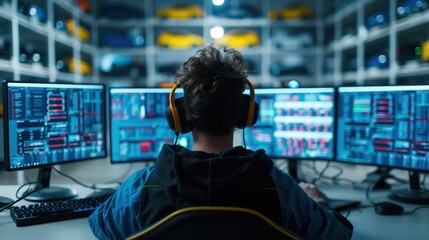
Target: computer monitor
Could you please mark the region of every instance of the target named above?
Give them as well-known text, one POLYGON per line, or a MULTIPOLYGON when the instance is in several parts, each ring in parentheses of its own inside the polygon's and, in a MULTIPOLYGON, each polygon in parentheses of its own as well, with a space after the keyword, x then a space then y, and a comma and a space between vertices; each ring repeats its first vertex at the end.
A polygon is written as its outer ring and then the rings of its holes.
MULTIPOLYGON (((176 137, 174 131, 169 128, 165 113, 169 105, 169 95, 172 89, 166 88, 109 88, 110 104, 110 111, 111 163, 124 163, 136 161, 154 161, 157 157, 161 149, 164 144, 174 144, 176 137)), ((192 144, 192 133, 180 134, 177 143, 178 144, 190 149, 192 144)), ((183 89, 180 88, 175 91, 175 98, 183 96, 183 89)))
POLYGON ((103 158, 107 155, 105 138, 106 134, 105 87, 101 84, 85 84, 75 83, 71 84, 55 83, 43 83, 12 81, 2 81, 5 107, 4 116, 4 136, 5 170, 14 171, 35 168, 39 168, 38 184, 40 189, 26 198, 30 201, 46 201, 66 199, 75 197, 76 193, 71 189, 66 188, 50 187, 50 178, 53 165, 79 161, 89 159, 103 158))
POLYGON ((252 149, 264 149, 269 157, 275 158, 288 158, 289 174, 297 180, 297 168, 296 163, 298 159, 332 160, 334 157, 334 140, 335 88, 266 88, 264 89, 255 89, 255 100, 259 103, 260 109, 257 123, 252 127, 245 129, 245 140, 246 146, 252 149))
POLYGON ((429 192, 421 190, 419 180, 419 172, 429 172, 429 85, 419 86, 378 86, 356 87, 338 87, 337 149, 336 159, 343 162, 372 165, 384 167, 406 169, 410 171, 410 188, 392 191, 391 198, 397 200, 412 203, 429 203, 429 192))

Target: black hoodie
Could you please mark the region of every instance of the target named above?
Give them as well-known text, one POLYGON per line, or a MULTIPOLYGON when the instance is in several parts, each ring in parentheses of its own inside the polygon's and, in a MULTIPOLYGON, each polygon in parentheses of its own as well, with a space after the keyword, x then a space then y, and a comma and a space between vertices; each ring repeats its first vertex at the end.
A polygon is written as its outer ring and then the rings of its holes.
POLYGON ((150 225, 175 210, 192 206, 235 206, 251 208, 260 212, 277 222, 281 222, 278 196, 270 172, 273 167, 273 161, 265 155, 263 149, 255 152, 239 147, 232 148, 220 153, 209 154, 204 152, 190 151, 180 146, 164 145, 156 161, 155 168, 146 185, 153 186, 143 191, 142 216, 141 220, 144 225, 150 225))

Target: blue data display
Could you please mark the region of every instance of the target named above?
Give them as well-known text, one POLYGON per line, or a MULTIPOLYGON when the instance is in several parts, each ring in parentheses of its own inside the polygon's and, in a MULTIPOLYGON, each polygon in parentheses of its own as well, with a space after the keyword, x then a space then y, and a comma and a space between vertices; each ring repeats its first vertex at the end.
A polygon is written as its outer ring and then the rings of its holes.
MULTIPOLYGON (((110 112, 111 134, 111 161, 115 163, 122 162, 154 160, 158 155, 161 149, 164 144, 174 144, 176 137, 174 131, 169 128, 165 115, 165 112, 169 105, 169 99, 170 89, 160 88, 112 88, 110 91, 110 112)), ((179 135, 178 144, 190 149, 192 142, 192 135, 190 133, 179 135)), ((175 93, 175 98, 183 96, 183 89, 177 89, 175 93)))
POLYGON ((337 148, 337 160, 348 162, 420 170, 429 170, 429 86, 395 86, 373 87, 339 87, 339 106, 337 134, 338 143, 337 148))
POLYGON ((105 122, 106 118, 104 104, 105 94, 103 85, 56 84, 48 83, 29 83, 7 82, 7 127, 9 162, 8 169, 21 169, 62 163, 77 160, 102 157, 106 156, 105 131, 105 122))
POLYGON ((268 155, 274 158, 284 158, 311 159, 315 158, 326 159, 332 159, 334 154, 334 115, 335 111, 334 106, 334 88, 298 88, 296 89, 286 88, 280 89, 255 89, 255 100, 260 104, 260 110, 258 120, 256 125, 245 130, 245 139, 247 147, 251 149, 264 149, 268 155))

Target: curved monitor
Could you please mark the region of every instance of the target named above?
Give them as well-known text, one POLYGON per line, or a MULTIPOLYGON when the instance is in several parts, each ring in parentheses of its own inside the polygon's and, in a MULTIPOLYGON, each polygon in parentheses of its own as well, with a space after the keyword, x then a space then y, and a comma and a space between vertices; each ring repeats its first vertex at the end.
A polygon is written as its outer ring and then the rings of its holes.
POLYGON ((56 191, 49 187, 49 181, 52 165, 106 157, 107 153, 106 146, 106 139, 105 87, 101 84, 82 84, 44 83, 13 81, 3 81, 2 85, 3 89, 5 111, 4 112, 4 140, 5 170, 12 171, 33 168, 40 168, 38 185, 46 191, 41 190, 34 194, 32 199, 27 197, 27 200, 39 201, 65 199, 73 197, 75 193, 62 189, 56 191))
POLYGON ((330 160, 334 158, 334 146, 335 88, 270 88, 265 89, 255 89, 255 101, 259 103, 260 109, 257 123, 252 127, 245 129, 245 139, 247 147, 254 149, 264 149, 269 156, 273 158, 304 159, 323 159, 330 160))
MULTIPOLYGON (((174 144, 176 137, 174 131, 169 128, 165 114, 166 109, 169 105, 169 96, 171 89, 165 88, 110 88, 109 92, 110 100, 110 109, 111 163, 121 163, 137 161, 152 161, 156 159, 161 149, 164 144, 174 144)), ((192 137, 191 133, 179 135, 178 144, 190 149, 192 142, 192 137)), ((175 91, 175 98, 183 96, 183 89, 180 88, 175 91)))

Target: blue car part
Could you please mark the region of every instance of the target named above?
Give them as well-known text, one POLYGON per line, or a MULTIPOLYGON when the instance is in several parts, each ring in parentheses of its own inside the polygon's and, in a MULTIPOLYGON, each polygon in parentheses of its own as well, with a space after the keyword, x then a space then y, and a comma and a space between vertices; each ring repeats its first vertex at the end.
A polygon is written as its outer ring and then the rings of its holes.
POLYGON ((386 10, 382 10, 384 11, 380 11, 368 17, 366 22, 366 26, 368 30, 377 26, 382 26, 388 24, 390 20, 388 11, 386 10))

